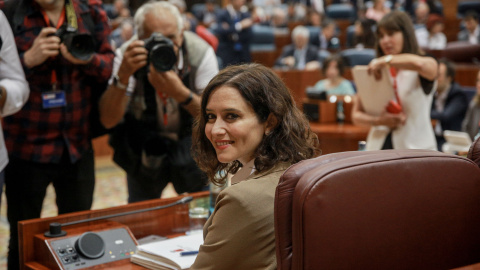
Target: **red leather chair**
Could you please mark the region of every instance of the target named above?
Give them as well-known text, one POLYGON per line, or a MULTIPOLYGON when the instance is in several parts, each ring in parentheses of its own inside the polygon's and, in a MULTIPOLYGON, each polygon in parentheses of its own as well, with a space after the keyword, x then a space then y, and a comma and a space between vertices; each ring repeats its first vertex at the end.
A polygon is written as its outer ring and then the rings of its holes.
MULTIPOLYGON (((289 168, 282 176, 276 191, 275 212, 275 228, 278 269, 449 269, 480 262, 480 167, 470 159, 428 150, 385 150, 366 152, 347 152, 331 154, 303 161, 289 168)), ((468 156, 480 163, 480 145, 468 156)))

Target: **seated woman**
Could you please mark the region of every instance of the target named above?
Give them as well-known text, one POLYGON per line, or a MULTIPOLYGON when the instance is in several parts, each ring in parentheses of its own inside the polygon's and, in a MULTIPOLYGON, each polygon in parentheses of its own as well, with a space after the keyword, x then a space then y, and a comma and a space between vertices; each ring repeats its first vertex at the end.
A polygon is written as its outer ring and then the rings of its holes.
POLYGON ((212 182, 221 185, 226 181, 227 175, 216 178, 215 174, 221 170, 234 175, 231 180, 232 184, 218 195, 214 211, 204 226, 204 242, 194 263, 190 269, 276 269, 275 237, 274 232, 274 202, 275 192, 280 176, 290 165, 315 156, 317 139, 310 129, 308 121, 296 106, 290 92, 280 78, 269 69, 257 64, 244 65, 227 67, 215 76, 203 92, 200 115, 194 126, 193 139, 193 155, 198 165, 208 176, 212 182))
POLYGON ((373 0, 373 6, 367 9, 365 16, 368 19, 373 20, 378 22, 379 21, 387 14, 391 11, 390 8, 385 5, 386 0, 373 0))
POLYGON ((344 73, 344 63, 342 57, 339 55, 335 54, 330 56, 325 59, 322 68, 322 73, 326 78, 317 82, 313 89, 308 90, 313 92, 318 93, 325 91, 329 95, 354 95, 355 91, 350 81, 342 77, 344 73))
POLYGON ((445 48, 447 43, 447 39, 444 33, 443 34, 444 26, 444 18, 439 15, 435 14, 431 14, 428 18, 426 25, 427 29, 429 33, 428 42, 428 48, 431 49, 440 50, 445 48))
MULTIPOLYGON (((355 124, 371 126, 367 139, 366 150, 395 149, 426 149, 437 150, 437 145, 430 119, 430 112, 434 93, 437 85, 436 81, 438 70, 438 64, 434 58, 424 55, 419 48, 414 32, 412 21, 406 13, 399 11, 393 11, 383 17, 378 24, 376 35, 376 44, 377 57, 370 62, 368 67, 369 73, 377 79, 381 78, 381 71, 385 68, 389 69, 396 98, 390 102, 390 106, 386 106, 381 115, 373 115, 366 112, 360 99, 355 97, 352 112, 352 119, 355 124)), ((393 91, 390 89, 376 89, 380 91, 393 91)))
POLYGON ((357 49, 369 48, 373 48, 375 44, 375 35, 372 29, 372 24, 373 26, 376 22, 371 20, 365 19, 357 19, 359 20, 355 21, 354 27, 354 31, 353 42, 352 47, 359 48, 357 49))

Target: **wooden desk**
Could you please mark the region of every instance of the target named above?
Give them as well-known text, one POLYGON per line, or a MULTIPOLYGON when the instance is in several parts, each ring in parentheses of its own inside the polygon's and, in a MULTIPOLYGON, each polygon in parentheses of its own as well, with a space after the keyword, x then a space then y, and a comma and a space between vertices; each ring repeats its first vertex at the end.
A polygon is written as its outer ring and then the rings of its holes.
MULTIPOLYGON (((21 269, 50 269, 41 263, 44 255, 35 248, 35 238, 49 230, 49 224, 53 222, 65 223, 69 222, 127 212, 155 207, 172 203, 182 197, 177 197, 173 198, 152 200, 115 207, 97 210, 84 211, 66 214, 53 217, 27 220, 19 222, 20 259, 21 269)), ((107 221, 118 224, 119 223, 128 226, 134 237, 139 239, 149 235, 171 235, 186 231, 189 227, 188 204, 184 204, 168 208, 123 216, 108 219, 107 221)), ((68 233, 77 232, 86 232, 100 226, 109 226, 105 220, 101 220, 69 226, 62 229, 68 233)), ((130 259, 123 260, 114 262, 107 265, 102 265, 101 269, 144 269, 141 267, 130 263, 130 259)), ((195 198, 204 197, 208 196, 209 191, 189 194, 195 198)))
POLYGON ((358 150, 358 141, 365 141, 369 130, 369 127, 355 125, 347 123, 343 124, 331 123, 324 124, 320 123, 310 122, 310 126, 313 132, 317 134, 320 143, 319 147, 322 154, 327 154, 339 152, 350 151, 354 151, 358 150))
POLYGON ((480 66, 472 64, 456 64, 455 67, 456 65, 455 81, 462 86, 475 86, 476 84, 477 75, 480 69, 480 66))
POLYGON ((314 86, 316 82, 318 82, 322 77, 322 73, 318 70, 309 71, 293 70, 288 70, 276 69, 274 70, 277 74, 285 83, 290 90, 293 97, 298 107, 301 108, 304 98, 306 97, 305 90, 308 86, 314 86))

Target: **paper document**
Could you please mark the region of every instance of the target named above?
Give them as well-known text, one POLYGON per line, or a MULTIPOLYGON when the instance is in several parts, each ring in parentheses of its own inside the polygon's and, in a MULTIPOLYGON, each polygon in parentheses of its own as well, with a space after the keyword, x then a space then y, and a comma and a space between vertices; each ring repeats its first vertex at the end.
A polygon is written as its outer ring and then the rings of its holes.
POLYGON ((380 80, 376 80, 374 76, 368 74, 368 66, 362 66, 358 65, 352 68, 352 73, 359 98, 366 113, 373 115, 380 115, 384 111, 386 106, 390 100, 394 99, 394 91, 387 67, 381 70, 382 75, 380 80))
POLYGON ((203 242, 203 233, 197 233, 152 243, 137 246, 137 253, 130 258, 132 262, 143 266, 150 269, 188 269, 194 263, 196 256, 196 251, 198 251, 200 246, 203 242))

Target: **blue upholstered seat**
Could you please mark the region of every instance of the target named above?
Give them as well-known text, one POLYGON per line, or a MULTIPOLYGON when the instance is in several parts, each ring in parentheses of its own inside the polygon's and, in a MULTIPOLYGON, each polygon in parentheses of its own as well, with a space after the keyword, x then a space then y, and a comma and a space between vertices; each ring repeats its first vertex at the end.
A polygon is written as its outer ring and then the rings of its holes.
POLYGON ((376 54, 375 50, 373 49, 348 49, 341 51, 341 53, 340 53, 344 59, 346 65, 352 67, 358 65, 368 65, 371 60, 375 58, 376 54))
POLYGON ((253 27, 252 25, 252 34, 253 36, 251 42, 251 46, 250 48, 252 52, 265 51, 275 51, 276 47, 275 42, 274 31, 273 27, 267 26, 258 25, 254 25, 253 27))

